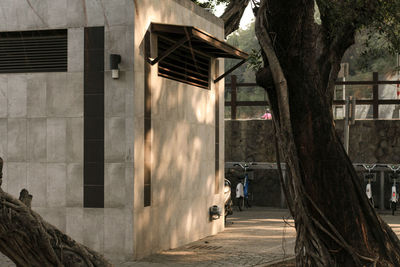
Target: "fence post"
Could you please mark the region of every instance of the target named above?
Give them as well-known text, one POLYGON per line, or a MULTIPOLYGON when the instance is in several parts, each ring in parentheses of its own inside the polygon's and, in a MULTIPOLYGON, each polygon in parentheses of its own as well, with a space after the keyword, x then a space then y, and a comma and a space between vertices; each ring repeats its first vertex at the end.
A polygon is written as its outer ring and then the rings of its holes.
POLYGON ((344 132, 344 147, 347 154, 349 154, 349 133, 350 115, 350 104, 351 96, 347 96, 345 102, 345 113, 344 132))
POLYGON ((385 176, 384 171, 380 171, 380 197, 379 208, 380 210, 384 210, 385 209, 384 200, 384 194, 385 180, 384 182, 385 176))
POLYGON ((373 83, 374 81, 373 88, 373 119, 378 119, 379 117, 379 87, 378 83, 379 77, 378 72, 373 72, 373 83))
POLYGON ((236 75, 232 75, 231 78, 231 119, 234 120, 236 119, 237 103, 236 104, 237 98, 237 79, 236 75))
MULTIPOLYGON (((281 185, 280 189, 281 187, 281 195, 280 204, 280 208, 286 208, 286 199, 284 191, 283 192, 283 188, 281 185)), ((283 181, 286 182, 286 168, 283 170, 282 171, 283 181)))

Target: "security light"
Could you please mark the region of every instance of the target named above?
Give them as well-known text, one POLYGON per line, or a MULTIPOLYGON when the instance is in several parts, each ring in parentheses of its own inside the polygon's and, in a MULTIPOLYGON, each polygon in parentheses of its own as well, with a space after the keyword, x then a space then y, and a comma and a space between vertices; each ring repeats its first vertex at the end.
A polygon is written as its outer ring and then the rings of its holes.
POLYGON ((121 63, 121 56, 117 54, 110 54, 110 68, 112 72, 112 78, 114 79, 118 79, 119 77, 119 69, 118 64, 121 63))

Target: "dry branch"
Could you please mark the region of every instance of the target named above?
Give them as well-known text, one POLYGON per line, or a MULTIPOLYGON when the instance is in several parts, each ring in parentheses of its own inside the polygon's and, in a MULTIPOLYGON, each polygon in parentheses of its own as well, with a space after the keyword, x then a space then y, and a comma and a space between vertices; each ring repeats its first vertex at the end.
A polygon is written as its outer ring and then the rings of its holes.
POLYGON ((224 12, 220 17, 224 22, 225 33, 225 37, 227 36, 239 28, 240 21, 242 17, 244 12, 250 1, 251 0, 231 0, 224 12))

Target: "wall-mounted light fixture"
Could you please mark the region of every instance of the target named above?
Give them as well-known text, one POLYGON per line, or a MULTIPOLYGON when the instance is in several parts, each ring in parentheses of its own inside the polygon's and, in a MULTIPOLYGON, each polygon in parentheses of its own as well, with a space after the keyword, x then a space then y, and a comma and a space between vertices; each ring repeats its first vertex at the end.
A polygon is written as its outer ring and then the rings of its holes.
POLYGON ((121 56, 117 54, 110 54, 110 68, 112 72, 112 78, 114 79, 118 79, 119 77, 119 69, 118 64, 121 63, 121 56))
POLYGON ((213 205, 213 206, 209 208, 209 211, 210 221, 216 220, 220 218, 222 214, 222 212, 220 208, 216 205, 213 205))

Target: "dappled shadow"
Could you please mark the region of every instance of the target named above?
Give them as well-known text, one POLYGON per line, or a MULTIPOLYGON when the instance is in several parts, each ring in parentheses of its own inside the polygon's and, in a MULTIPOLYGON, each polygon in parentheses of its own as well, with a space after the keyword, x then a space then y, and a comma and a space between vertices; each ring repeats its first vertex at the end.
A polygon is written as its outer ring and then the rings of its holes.
MULTIPOLYGON (((148 133, 151 144, 151 205, 143 208, 143 196, 140 192, 143 187, 143 171, 137 169, 143 167, 144 131, 135 134, 135 208, 134 212, 135 244, 135 253, 139 256, 164 249, 172 248, 218 232, 223 229, 223 218, 210 223, 208 212, 210 206, 217 205, 222 208, 222 193, 223 175, 219 176, 219 192, 215 195, 215 135, 216 131, 215 122, 215 88, 212 82, 210 90, 192 86, 157 76, 157 64, 151 67, 149 82, 151 90, 151 129, 148 133)), ((182 12, 180 16, 176 16, 176 3, 162 0, 162 7, 146 6, 144 1, 136 21, 135 41, 142 50, 135 52, 135 66, 143 66, 143 37, 151 22, 158 22, 182 25, 204 25, 203 29, 217 36, 223 34, 223 29, 212 24, 206 20, 188 12, 182 12)), ((142 92, 145 81, 135 88, 135 93, 138 98, 135 102, 144 109, 144 104, 140 103, 139 99, 145 99, 142 92)), ((143 124, 143 114, 135 114, 137 123, 143 124)), ((144 77, 145 73, 137 69, 135 77, 144 77)), ((223 122, 223 112, 220 111, 220 121, 223 122)), ((220 106, 223 111, 222 100, 220 106)), ((221 156, 221 170, 223 156, 221 156)))
POLYGON ((236 213, 228 220, 234 224, 230 224, 224 232, 200 240, 178 248, 153 255, 142 260, 144 262, 160 263, 170 266, 177 264, 182 264, 186 266, 207 266, 207 264, 212 264, 220 266, 254 266, 260 264, 264 264, 293 255, 295 235, 294 229, 287 225, 282 218, 287 216, 288 212, 284 210, 272 211, 265 209, 256 208, 245 212, 236 213))

